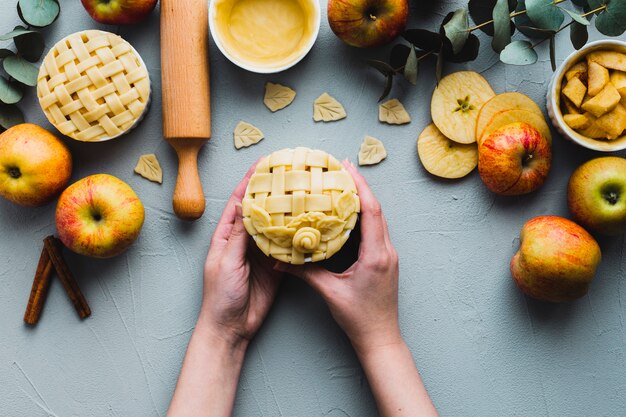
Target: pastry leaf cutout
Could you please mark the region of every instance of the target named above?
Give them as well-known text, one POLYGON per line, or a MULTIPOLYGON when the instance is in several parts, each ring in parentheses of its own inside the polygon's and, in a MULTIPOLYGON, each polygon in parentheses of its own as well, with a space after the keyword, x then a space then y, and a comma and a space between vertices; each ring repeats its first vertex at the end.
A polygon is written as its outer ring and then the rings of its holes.
POLYGON ((149 180, 161 184, 163 175, 162 170, 158 161, 155 154, 148 154, 144 155, 141 155, 134 169, 136 173, 149 180))
POLYGON ((250 146, 257 143, 264 138, 262 131, 258 128, 251 124, 243 121, 240 121, 235 128, 234 133, 234 144, 237 149, 250 146))
POLYGON ((363 143, 361 145, 358 157, 359 159, 359 165, 372 165, 380 163, 384 159, 387 157, 387 153, 382 142, 379 140, 370 136, 366 136, 363 143))
POLYGON ((273 113, 284 108, 291 104, 295 98, 296 92, 292 89, 284 85, 267 82, 265 90, 264 103, 273 113))
POLYGON ((263 230, 263 234, 274 243, 279 246, 285 248, 290 248, 292 245, 292 241, 294 236, 296 232, 296 229, 284 226, 270 226, 272 227, 267 227, 263 230))
POLYGON ((345 118, 347 115, 343 106, 334 98, 327 93, 324 93, 314 101, 314 106, 313 119, 317 122, 321 121, 325 122, 336 121, 345 118))
POLYGON ((396 99, 391 99, 379 105, 379 121, 390 124, 400 125, 401 124, 406 124, 411 122, 411 118, 410 116, 400 101, 396 99))

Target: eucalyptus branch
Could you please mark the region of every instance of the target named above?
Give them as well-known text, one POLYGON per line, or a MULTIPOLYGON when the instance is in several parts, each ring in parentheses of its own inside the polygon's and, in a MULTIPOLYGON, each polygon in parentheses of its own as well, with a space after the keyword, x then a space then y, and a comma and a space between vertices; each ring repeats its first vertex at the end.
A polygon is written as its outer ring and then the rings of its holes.
MULTIPOLYGON (((493 19, 490 20, 475 26, 471 27, 466 30, 468 32, 472 32, 494 23, 493 19)), ((513 18, 527 13, 527 10, 522 10, 520 11, 511 12, 509 17, 513 18)), ((568 0, 554 0, 551 4, 556 5, 564 2, 568 0)), ((606 5, 604 5, 603 8, 606 8, 606 5)))

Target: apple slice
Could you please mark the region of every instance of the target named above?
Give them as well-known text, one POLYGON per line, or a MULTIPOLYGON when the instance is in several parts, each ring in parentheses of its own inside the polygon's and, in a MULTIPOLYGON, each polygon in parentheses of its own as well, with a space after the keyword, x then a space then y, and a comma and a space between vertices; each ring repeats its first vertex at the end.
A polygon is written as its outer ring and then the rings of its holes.
POLYGON ((594 96, 598 94, 609 82, 610 77, 608 69, 593 61, 589 61, 588 66, 588 93, 590 96, 594 96))
POLYGON ((622 71, 626 71, 626 54, 614 51, 600 51, 596 52, 593 52, 588 55, 588 61, 596 62, 598 64, 606 68, 611 69, 622 71))
POLYGON ((521 122, 527 123, 539 131, 547 140, 551 145, 552 139, 550 129, 543 116, 527 110, 519 109, 512 110, 506 110, 495 114, 490 121, 479 135, 478 143, 479 147, 489 135, 499 128, 512 123, 521 122))
POLYGON ((517 92, 508 92, 506 93, 498 94, 486 102, 480 110, 479 113, 476 126, 476 137, 478 138, 479 135, 495 114, 501 111, 517 109, 522 109, 530 111, 542 117, 544 116, 540 108, 534 101, 524 94, 517 92))
POLYGON ((581 61, 572 66, 566 73, 565 76, 566 80, 569 81, 574 78, 577 78, 584 82, 588 81, 587 80, 587 73, 588 69, 586 61, 581 61))
POLYGON ((430 123, 422 132, 418 138, 417 143, 418 154, 421 162, 426 170, 433 175, 449 179, 454 179, 463 177, 469 174, 477 166, 478 160, 478 153, 476 144, 461 144, 451 140, 444 136, 435 125, 430 123))
POLYGON ((459 71, 442 78, 434 91, 431 102, 431 115, 434 123, 442 134, 454 141, 465 144, 476 142, 476 125, 478 114, 484 103, 496 95, 484 77, 474 71, 459 71))

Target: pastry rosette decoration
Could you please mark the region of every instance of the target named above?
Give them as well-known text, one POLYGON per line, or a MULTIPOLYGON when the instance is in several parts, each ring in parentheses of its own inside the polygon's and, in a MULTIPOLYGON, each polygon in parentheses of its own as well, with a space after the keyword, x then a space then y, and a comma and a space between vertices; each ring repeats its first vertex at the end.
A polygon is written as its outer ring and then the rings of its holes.
POLYGON ((339 251, 348 238, 357 221, 360 205, 354 182, 349 172, 333 157, 325 152, 306 148, 280 150, 261 160, 251 178, 242 203, 245 227, 263 253, 281 261, 294 264, 301 264, 308 261, 316 262, 329 258, 339 251))

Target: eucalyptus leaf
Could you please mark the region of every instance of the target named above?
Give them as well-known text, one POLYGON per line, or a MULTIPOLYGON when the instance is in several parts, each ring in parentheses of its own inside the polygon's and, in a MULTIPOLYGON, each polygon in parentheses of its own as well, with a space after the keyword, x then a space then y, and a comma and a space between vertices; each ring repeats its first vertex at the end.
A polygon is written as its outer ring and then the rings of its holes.
POLYGON ((572 44, 574 48, 578 50, 586 44, 588 40, 588 31, 587 26, 580 24, 574 21, 570 27, 570 39, 572 44))
POLYGON ((393 82, 393 74, 389 74, 386 78, 386 82, 384 90, 378 101, 379 102, 380 102, 388 96, 392 88, 393 82))
POLYGON ((12 82, 1 76, 0 77, 0 101, 6 104, 14 104, 19 102, 23 97, 23 90, 18 83, 12 82))
POLYGON ((550 37, 549 42, 549 49, 550 61, 553 72, 556 71, 557 67, 556 62, 556 45, 555 40, 556 36, 554 35, 550 37))
POLYGON ((589 20, 585 17, 573 11, 567 9, 563 9, 574 21, 578 23, 586 26, 590 24, 589 20))
POLYGON ((445 54, 442 53, 438 54, 435 68, 435 72, 437 83, 441 82, 443 72, 444 62, 444 55, 445 54))
POLYGON ((20 17, 26 24, 37 27, 44 27, 50 25, 58 18, 60 11, 58 0, 18 0, 18 13, 20 17))
POLYGON ((426 51, 432 51, 436 52, 440 51, 443 45, 443 37, 438 33, 422 29, 411 29, 406 31, 402 35, 402 37, 409 42, 419 49, 426 51))
POLYGON ((512 42, 504 48, 504 49, 500 54, 500 59, 504 64, 519 65, 527 65, 534 64, 538 58, 536 51, 532 48, 532 44, 530 42, 517 40, 512 42))
POLYGON ((555 31, 559 29, 564 20, 564 15, 562 10, 554 4, 553 0, 526 0, 525 3, 528 17, 538 28, 551 30, 555 31))
POLYGON ((451 42, 454 54, 459 53, 462 49, 469 36, 470 32, 468 31, 469 27, 469 18, 467 9, 458 9, 453 15, 451 19, 444 26, 445 37, 451 42))
POLYGON ((604 35, 613 37, 622 35, 626 30, 626 1, 622 0, 589 0, 589 6, 594 10, 603 6, 606 5, 606 9, 597 16, 595 22, 596 28, 604 35))
POLYGON ((371 59, 366 61, 367 64, 373 68, 377 70, 383 75, 387 76, 391 74, 392 76, 395 72, 395 70, 387 63, 383 61, 375 60, 371 59))
POLYGON ((21 26, 17 26, 10 32, 6 33, 2 35, 0 35, 0 41, 5 41, 10 40, 16 37, 22 36, 28 34, 35 33, 35 31, 26 29, 26 28, 21 26))
POLYGON ((406 80, 413 85, 417 85, 418 63, 417 57, 416 55, 415 48, 411 48, 411 49, 406 61, 403 74, 406 80))
POLYGON ((6 58, 6 57, 14 55, 14 52, 8 49, 0 49, 0 59, 6 58))
POLYGON ((14 105, 9 105, 0 103, 0 127, 7 129, 18 124, 24 123, 24 115, 18 107, 14 105))
POLYGON ((577 6, 580 7, 584 7, 588 6, 588 1, 586 0, 572 0, 572 3, 577 6))
POLYGON ((404 66, 408 58, 410 52, 413 48, 406 45, 400 44, 396 44, 392 49, 390 53, 390 64, 395 70, 404 66))
POLYGON ((475 34, 471 34, 468 39, 463 48, 458 54, 454 55, 452 51, 452 47, 448 41, 444 47, 443 54, 445 59, 450 62, 455 63, 462 63, 475 60, 478 55, 480 47, 480 43, 479 39, 475 34))
POLYGON ((511 42, 510 19, 510 12, 508 0, 497 0, 496 4, 493 10, 494 30, 494 36, 492 42, 492 48, 499 53, 511 42))
MULTIPOLYGON (((493 11, 496 5, 497 0, 470 0, 468 6, 470 16, 475 24, 479 26, 493 19, 493 11)), ((480 30, 490 36, 494 36, 494 24, 488 24, 480 27, 480 30)), ((517 0, 508 0, 508 6, 509 10, 515 10, 517 5, 517 0)), ((511 35, 515 32, 515 26, 511 21, 510 25, 511 35)))
POLYGON ((22 58, 18 56, 9 56, 3 60, 3 66, 8 75, 9 75, 18 81, 29 86, 37 86, 38 71, 39 72, 38 68, 33 65, 22 58))
POLYGON ((45 49, 45 42, 42 34, 34 30, 33 32, 16 37, 14 40, 17 50, 23 58, 31 62, 38 62, 45 49))
MULTIPOLYGON (((515 25, 518 30, 523 34, 528 37, 532 38, 545 39, 549 37, 546 33, 542 31, 535 28, 535 25, 525 13, 517 15, 514 19, 515 25)), ((524 0, 519 0, 517 6, 516 12, 521 12, 525 10, 526 6, 524 0)))

